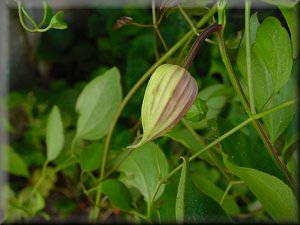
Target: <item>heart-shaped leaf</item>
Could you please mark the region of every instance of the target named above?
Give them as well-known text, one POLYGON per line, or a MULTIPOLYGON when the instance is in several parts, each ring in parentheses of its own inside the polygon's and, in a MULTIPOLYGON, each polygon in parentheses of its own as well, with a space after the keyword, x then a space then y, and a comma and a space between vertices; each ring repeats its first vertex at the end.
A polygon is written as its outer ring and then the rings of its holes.
POLYGON ((52 28, 57 29, 65 29, 67 28, 67 24, 65 23, 63 19, 64 14, 63 12, 59 12, 56 14, 51 18, 49 26, 52 28))
POLYGON ((220 221, 225 222, 231 222, 229 218, 218 203, 214 201, 214 200, 198 190, 194 185, 191 180, 190 176, 187 175, 187 160, 184 160, 184 162, 179 182, 176 200, 176 207, 175 205, 176 211, 176 222, 182 223, 183 222, 187 223, 212 222, 220 221))
POLYGON ((47 155, 47 161, 51 161, 57 158, 61 151, 63 147, 64 141, 63 125, 61 116, 59 108, 56 106, 54 106, 51 111, 47 120, 46 135, 47 155))
POLYGON ((103 74, 97 77, 87 84, 83 90, 78 98, 76 105, 76 111, 78 112, 79 116, 77 123, 76 139, 79 138, 89 140, 96 140, 104 137, 107 133, 114 115, 116 112, 121 101, 122 95, 121 91, 120 76, 118 69, 114 67, 103 74))
MULTIPOLYGON (((266 70, 270 73, 273 83, 273 93, 277 93, 280 89, 288 80, 291 74, 292 67, 293 63, 292 58, 292 48, 290 38, 288 33, 286 29, 282 27, 280 21, 274 17, 267 17, 263 22, 258 28, 255 41, 253 45, 253 52, 260 60, 263 64, 266 70)), ((267 76, 267 74, 262 74, 259 76, 267 76)), ((264 91, 264 89, 261 90, 264 91)))
POLYGON ((8 172, 12 174, 25 177, 29 177, 29 172, 27 164, 25 162, 15 150, 10 147, 5 147, 4 149, 7 157, 8 162, 3 165, 5 165, 4 169, 8 172))
POLYGON ((158 192, 155 195, 156 188, 161 179, 167 176, 168 172, 168 163, 166 158, 164 154, 157 144, 152 143, 154 142, 150 142, 134 150, 122 163, 118 169, 125 175, 122 179, 123 182, 129 186, 137 188, 141 193, 148 204, 152 204, 152 201, 159 198, 163 192, 165 185, 162 185, 158 192))
POLYGON ((266 173, 250 168, 237 166, 229 161, 228 160, 226 155, 224 155, 224 162, 227 168, 236 175, 241 178, 255 195, 262 204, 266 210, 272 217, 276 222, 294 222, 298 220, 297 206, 297 202, 295 197, 292 192, 291 188, 281 180, 276 177, 266 173))
POLYGON ((124 211, 129 211, 133 208, 131 207, 132 199, 131 194, 124 184, 117 180, 112 179, 108 179, 101 183, 100 188, 103 193, 107 195, 113 207, 120 209, 124 211))
POLYGON ((299 3, 298 1, 298 5, 293 7, 287 7, 281 6, 279 7, 285 19, 288 26, 290 32, 293 49, 293 58, 296 59, 299 53, 299 10, 299 3))

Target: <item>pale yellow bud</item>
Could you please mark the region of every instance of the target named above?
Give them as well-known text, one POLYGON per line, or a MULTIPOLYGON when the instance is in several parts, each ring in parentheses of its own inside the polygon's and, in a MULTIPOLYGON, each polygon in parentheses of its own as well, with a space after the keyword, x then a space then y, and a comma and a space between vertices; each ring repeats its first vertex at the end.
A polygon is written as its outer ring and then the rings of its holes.
POLYGON ((141 115, 143 131, 143 136, 139 143, 127 148, 136 148, 154 139, 163 135, 174 127, 189 109, 195 100, 198 92, 198 87, 195 80, 186 69, 177 65, 163 64, 156 69, 150 79, 146 89, 142 105, 141 115))

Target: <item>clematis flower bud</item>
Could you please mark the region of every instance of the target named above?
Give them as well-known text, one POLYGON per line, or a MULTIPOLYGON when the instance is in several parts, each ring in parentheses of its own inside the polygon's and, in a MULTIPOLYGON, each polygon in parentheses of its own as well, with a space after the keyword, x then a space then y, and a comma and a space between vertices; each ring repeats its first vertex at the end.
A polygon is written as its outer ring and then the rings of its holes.
POLYGON ((174 127, 189 109, 195 100, 198 93, 198 87, 195 80, 186 69, 177 65, 163 64, 156 69, 150 79, 146 89, 142 105, 141 116, 143 131, 143 136, 139 143, 128 147, 129 148, 135 148, 145 144, 145 143, 163 135, 174 127))

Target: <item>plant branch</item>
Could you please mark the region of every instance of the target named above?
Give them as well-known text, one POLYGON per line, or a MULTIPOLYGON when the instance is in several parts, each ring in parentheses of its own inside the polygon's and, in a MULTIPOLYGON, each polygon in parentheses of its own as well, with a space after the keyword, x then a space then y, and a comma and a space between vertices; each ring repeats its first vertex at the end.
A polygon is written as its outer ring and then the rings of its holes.
POLYGON ((156 24, 155 27, 155 31, 157 34, 166 52, 167 50, 168 52, 168 48, 167 45, 162 36, 156 24))
POLYGON ((229 192, 229 191, 233 185, 239 184, 243 184, 245 182, 243 181, 239 180, 241 181, 230 181, 224 193, 219 202, 220 205, 222 205, 225 199, 229 192))
MULTIPOLYGON (((253 117, 250 111, 250 106, 248 102, 242 89, 238 79, 232 66, 231 62, 227 53, 222 32, 220 32, 218 36, 218 43, 221 57, 228 73, 229 78, 234 88, 240 99, 243 106, 249 117, 253 117)), ((288 181, 292 187, 294 192, 297 193, 297 186, 295 182, 284 163, 280 160, 277 154, 277 150, 275 148, 272 144, 267 134, 267 133, 261 123, 258 119, 254 119, 254 126, 263 142, 272 158, 279 167, 284 174, 288 181)))
POLYGON ((18 9, 19 19, 21 24, 23 28, 29 32, 35 32, 35 29, 32 29, 28 28, 24 21, 23 17, 23 13, 24 11, 26 12, 23 8, 23 7, 20 0, 18 2, 18 9))
POLYGON ((34 195, 37 191, 39 187, 42 183, 44 181, 46 174, 46 170, 49 162, 50 161, 46 160, 43 165, 41 172, 41 175, 36 183, 33 188, 31 192, 30 199, 31 199, 30 201, 32 200, 34 195))
POLYGON ((156 60, 160 59, 159 58, 158 44, 157 41, 157 31, 156 33, 157 26, 156 13, 155 0, 152 0, 152 14, 153 26, 154 30, 153 28, 154 44, 154 49, 156 60))
POLYGON ((196 27, 195 27, 193 23, 183 9, 180 5, 179 3, 177 6, 180 12, 183 16, 189 25, 192 29, 195 34, 195 35, 199 36, 199 34, 196 27))
POLYGON ((219 32, 217 36, 217 40, 221 57, 224 64, 228 73, 228 76, 232 85, 234 88, 240 99, 242 104, 248 115, 251 115, 249 111, 249 108, 250 106, 246 99, 246 97, 244 93, 237 77, 233 68, 226 49, 224 40, 223 36, 223 32, 219 32))
POLYGON ((159 59, 159 55, 157 45, 157 36, 158 36, 166 52, 167 50, 168 52, 168 48, 158 28, 158 24, 156 14, 156 7, 155 0, 152 0, 152 16, 154 31, 155 50, 156 57, 157 61, 159 59))
POLYGON ((263 117, 267 115, 277 111, 281 109, 285 108, 291 105, 295 104, 300 100, 299 97, 297 97, 295 98, 280 104, 275 107, 264 111, 256 114, 252 116, 253 118, 258 119, 263 117))
POLYGON ((250 108, 251 114, 255 114, 256 112, 254 100, 253 86, 252 77, 252 71, 251 56, 251 52, 250 33, 250 16, 251 0, 246 0, 245 7, 245 31, 246 51, 246 60, 247 70, 248 86, 249 98, 250 108))
MULTIPOLYGON (((204 139, 199 135, 196 132, 185 120, 186 119, 182 119, 181 121, 187 129, 195 139, 200 145, 201 146, 206 146, 206 143, 204 139)), ((222 167, 215 157, 216 156, 212 155, 212 152, 208 152, 209 157, 214 161, 216 167, 217 167, 227 180, 229 180, 229 178, 225 171, 224 171, 222 167)))
POLYGON ((184 67, 187 71, 193 62, 195 57, 199 50, 199 49, 205 40, 208 36, 215 32, 220 32, 220 31, 222 28, 222 26, 218 24, 216 24, 209 27, 195 40, 194 44, 191 49, 190 53, 189 53, 187 58, 183 67, 184 67))
POLYGON ((181 61, 183 56, 185 52, 188 47, 188 45, 189 47, 192 40, 193 40, 193 36, 190 36, 190 37, 185 44, 181 49, 181 50, 177 58, 176 64, 180 65, 181 64, 180 61, 181 61))

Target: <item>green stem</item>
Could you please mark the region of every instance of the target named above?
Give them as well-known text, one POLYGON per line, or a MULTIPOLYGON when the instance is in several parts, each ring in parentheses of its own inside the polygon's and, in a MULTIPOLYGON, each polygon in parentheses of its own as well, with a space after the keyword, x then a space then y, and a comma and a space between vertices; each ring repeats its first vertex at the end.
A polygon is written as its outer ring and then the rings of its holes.
POLYGON ((153 28, 154 27, 153 24, 142 24, 134 22, 131 22, 130 25, 134 25, 139 27, 148 28, 153 28))
POLYGON ((40 29, 36 29, 37 32, 45 32, 51 29, 51 27, 49 24, 46 28, 40 29))
POLYGON ((247 68, 248 88, 249 96, 250 110, 252 114, 255 114, 256 112, 254 100, 253 84, 252 77, 252 71, 251 56, 251 52, 250 33, 250 16, 251 0, 246 0, 245 7, 245 31, 246 51, 246 62, 247 68))
POLYGON ((75 159, 74 156, 71 155, 71 156, 66 159, 62 162, 55 168, 55 172, 57 173, 69 167, 78 163, 78 160, 75 159))
POLYGON ((231 82, 243 105, 248 115, 252 115, 249 112, 249 104, 247 101, 241 86, 235 73, 226 50, 225 44, 223 36, 223 32, 219 32, 217 36, 217 38, 220 54, 223 62, 225 66, 229 76, 229 78, 231 82))
POLYGON ((157 28, 156 15, 155 0, 152 0, 152 14, 153 26, 154 30, 153 28, 154 42, 154 48, 155 56, 156 60, 159 60, 159 54, 158 47, 157 38, 157 34, 156 30, 157 28))
POLYGON ((40 186, 44 179, 46 175, 46 171, 48 163, 49 163, 47 159, 43 165, 41 175, 39 179, 35 185, 31 193, 31 199, 32 199, 34 194, 36 193, 39 186, 40 186))
POLYGON ((156 7, 155 0, 152 0, 152 15, 153 25, 156 25, 157 24, 156 15, 156 7))
POLYGON ((227 2, 227 0, 218 0, 217 5, 218 3, 218 23, 223 25, 223 31, 225 28, 226 22, 226 18, 225 9, 227 2))
POLYGON ((138 217, 139 217, 144 220, 150 223, 151 222, 149 218, 138 212, 134 210, 128 212, 130 213, 138 217))
POLYGON ((18 2, 18 9, 19 19, 21 24, 24 29, 30 32, 35 32, 35 29, 32 29, 28 28, 24 21, 23 16, 23 8, 20 0, 18 2))
MULTIPOLYGON (((123 110, 131 98, 134 94, 146 80, 147 80, 157 67, 163 63, 183 45, 184 45, 187 40, 193 35, 193 31, 190 31, 186 34, 167 52, 148 70, 132 88, 125 97, 121 103, 116 113, 115 114, 110 126, 105 142, 103 153, 103 157, 101 162, 100 175, 100 180, 104 179, 106 162, 110 143, 115 126, 123 110)), ((217 4, 215 4, 209 11, 206 15, 204 15, 198 23, 196 28, 200 28, 206 24, 210 19, 217 11, 217 4)), ((96 196, 96 205, 98 205, 100 201, 101 197, 101 193, 99 190, 96 196)), ((94 216, 94 219, 97 219, 99 213, 99 209, 100 208, 96 207, 97 209, 94 216)))
POLYGON ((21 4, 21 8, 22 12, 29 21, 34 27, 36 29, 38 29, 38 26, 32 18, 31 18, 22 5, 21 4))
MULTIPOLYGON (((152 0, 152 17, 153 21, 154 33, 156 39, 156 33, 159 38, 166 52, 167 50, 168 52, 168 48, 158 28, 158 25, 156 15, 156 7, 155 0, 152 0)), ((160 57, 157 57, 157 61, 159 58, 160 57)), ((159 55, 158 53, 157 55, 159 55)), ((156 46, 157 48, 157 45, 156 46)))
MULTIPOLYGON (((28 209, 28 206, 27 208, 16 204, 17 203, 12 202, 11 204, 10 202, 10 206, 12 206, 20 210, 25 212, 27 215, 32 216, 33 216, 32 209, 28 209)), ((2 221, 7 222, 5 220, 2 221)), ((2 225, 2 222, 1 223, 2 225)))
POLYGON ((220 205, 222 205, 225 199, 229 192, 229 191, 233 185, 240 184, 244 183, 244 181, 230 181, 224 193, 219 202, 220 205))
POLYGON ((198 157, 201 154, 207 150, 211 148, 234 133, 250 123, 251 122, 254 120, 252 118, 248 118, 248 119, 238 125, 221 136, 209 144, 207 146, 197 153, 196 153, 190 157, 189 161, 191 161, 198 157))
POLYGON ((179 65, 184 64, 182 63, 181 62, 182 58, 188 47, 188 45, 189 47, 192 40, 193 40, 193 36, 190 36, 190 37, 185 44, 181 49, 181 50, 177 58, 176 64, 179 65))
POLYGON ((42 20, 38 25, 38 27, 41 27, 46 21, 47 16, 48 12, 47 10, 48 6, 46 0, 43 0, 43 16, 42 20))
POLYGON ((281 109, 285 108, 291 105, 295 104, 300 100, 298 96, 297 98, 295 98, 280 104, 275 107, 268 110, 266 110, 257 114, 251 116, 255 119, 258 119, 263 117, 267 115, 277 111, 281 109))
POLYGON ((151 219, 151 203, 147 203, 147 211, 146 216, 148 219, 149 222, 151 219))
MULTIPOLYGON (((121 164, 131 153, 134 149, 134 148, 130 149, 126 149, 124 155, 122 155, 122 157, 117 159, 116 163, 114 163, 113 167, 106 173, 103 179, 107 178, 108 176, 116 170, 118 169, 121 164)), ((101 183, 101 180, 100 181, 101 183)))
POLYGON ((179 10, 189 25, 192 29, 196 36, 199 36, 199 34, 196 27, 195 27, 193 23, 183 9, 180 5, 179 3, 177 6, 179 10))
MULTIPOLYGON (((187 120, 183 119, 181 120, 184 125, 195 139, 198 142, 200 146, 206 146, 206 143, 204 139, 199 135, 196 132, 186 121, 187 120)), ((219 163, 217 159, 215 159, 214 154, 213 156, 211 152, 208 152, 209 157, 214 161, 216 167, 217 167, 227 180, 229 180, 229 178, 227 174, 223 169, 221 165, 219 163)))
POLYGON ((157 34, 166 52, 167 50, 168 52, 168 48, 167 45, 162 36, 160 32, 158 27, 157 26, 156 24, 155 27, 155 31, 157 34))

